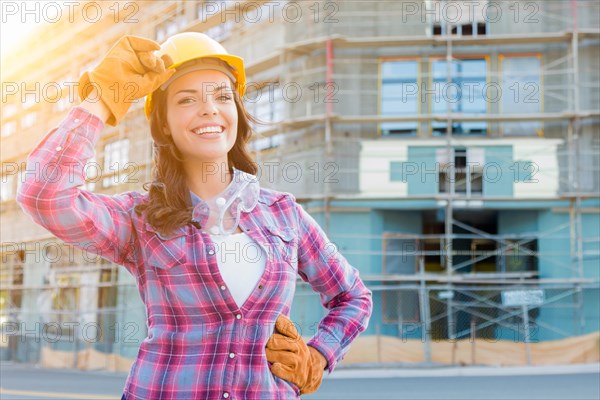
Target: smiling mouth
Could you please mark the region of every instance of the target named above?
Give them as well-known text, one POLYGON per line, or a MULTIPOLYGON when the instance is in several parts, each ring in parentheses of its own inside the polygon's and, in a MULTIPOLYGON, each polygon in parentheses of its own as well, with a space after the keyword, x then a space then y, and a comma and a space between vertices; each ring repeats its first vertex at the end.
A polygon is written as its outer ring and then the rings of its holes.
POLYGON ((220 126, 212 126, 208 127, 202 128, 197 128, 192 130, 193 133, 199 136, 205 136, 203 135, 211 136, 215 136, 220 134, 224 131, 224 127, 220 126))

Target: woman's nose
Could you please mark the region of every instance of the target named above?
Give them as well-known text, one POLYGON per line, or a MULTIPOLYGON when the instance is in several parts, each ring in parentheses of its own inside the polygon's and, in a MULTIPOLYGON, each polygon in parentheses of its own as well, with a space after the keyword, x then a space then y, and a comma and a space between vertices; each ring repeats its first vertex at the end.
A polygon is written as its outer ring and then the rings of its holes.
POLYGON ((208 99, 204 102, 201 102, 199 107, 198 108, 198 114, 203 115, 211 115, 209 114, 215 115, 218 113, 218 109, 212 100, 208 99))

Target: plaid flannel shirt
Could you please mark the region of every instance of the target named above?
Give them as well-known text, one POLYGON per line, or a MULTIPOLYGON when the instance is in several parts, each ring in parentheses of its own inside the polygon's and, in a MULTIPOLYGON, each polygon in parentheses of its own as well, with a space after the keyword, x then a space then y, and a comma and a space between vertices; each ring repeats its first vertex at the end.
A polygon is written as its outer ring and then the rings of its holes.
MULTIPOLYGON (((262 249, 267 256, 265 271, 251 295, 241 307, 234 302, 220 274, 211 237, 191 224, 180 227, 170 234, 162 235, 133 210, 135 206, 148 200, 148 195, 132 191, 112 196, 84 190, 84 165, 94 154, 94 148, 104 124, 95 115, 75 106, 57 128, 48 132, 27 158, 27 171, 17 193, 17 202, 32 219, 60 239, 123 266, 134 276, 147 313, 147 336, 142 342, 125 384, 124 392, 127 399, 286 399, 299 397, 299 389, 293 384, 271 374, 264 349, 279 314, 289 315, 298 275, 318 293, 323 306, 329 310, 308 342, 326 357, 330 373, 346 353, 351 343, 366 327, 372 311, 372 293, 359 278, 359 274, 336 249, 313 218, 298 204, 290 193, 261 188, 257 205, 251 212, 241 214, 240 226, 262 249)), ((202 217, 208 209, 202 199, 196 198, 193 214, 202 217)))

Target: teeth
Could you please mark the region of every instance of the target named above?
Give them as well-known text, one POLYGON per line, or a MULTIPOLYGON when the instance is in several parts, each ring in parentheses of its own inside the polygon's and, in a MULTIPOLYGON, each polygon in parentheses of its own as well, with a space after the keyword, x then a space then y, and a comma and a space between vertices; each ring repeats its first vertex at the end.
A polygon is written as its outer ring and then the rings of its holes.
POLYGON ((195 129, 192 131, 196 134, 201 135, 207 133, 220 133, 222 132, 222 128, 219 126, 210 126, 212 127, 208 127, 199 129, 195 129))

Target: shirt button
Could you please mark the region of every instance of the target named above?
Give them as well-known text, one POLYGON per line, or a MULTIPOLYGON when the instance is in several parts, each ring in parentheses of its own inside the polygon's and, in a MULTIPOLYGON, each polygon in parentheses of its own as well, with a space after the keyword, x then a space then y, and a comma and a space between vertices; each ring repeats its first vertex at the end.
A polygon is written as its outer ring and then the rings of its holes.
POLYGON ((224 392, 223 394, 223 398, 229 398, 229 393, 228 392, 224 392))
POLYGON ((208 252, 209 255, 213 255, 215 253, 213 249, 210 249, 208 252))
POLYGON ((241 314, 237 314, 236 316, 236 320, 237 318, 238 320, 242 318, 241 314))
POLYGON ((235 354, 234 353, 230 353, 229 356, 229 358, 233 359, 235 356, 235 354))
POLYGON ((61 151, 62 150, 62 146, 57 146, 55 150, 57 151, 61 151))
POLYGON ((226 202, 225 198, 221 197, 220 197, 216 199, 216 202, 217 206, 222 207, 224 206, 226 202))
POLYGON ((75 121, 73 122, 77 123, 81 120, 77 118, 73 120, 75 121))
POLYGON ((223 291, 226 290, 226 286, 222 285, 221 287, 220 285, 220 289, 223 291))

